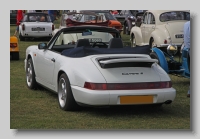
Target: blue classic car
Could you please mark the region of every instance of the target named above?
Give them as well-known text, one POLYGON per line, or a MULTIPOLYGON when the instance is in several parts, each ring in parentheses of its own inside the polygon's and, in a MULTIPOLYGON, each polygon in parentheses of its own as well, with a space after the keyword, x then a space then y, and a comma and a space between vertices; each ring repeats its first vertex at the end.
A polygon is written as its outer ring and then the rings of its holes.
POLYGON ((150 53, 151 58, 158 59, 158 63, 167 73, 176 75, 188 78, 190 78, 190 60, 189 49, 184 47, 183 48, 180 53, 181 54, 181 58, 178 60, 175 59, 174 56, 177 52, 178 51, 177 46, 169 45, 167 49, 167 52, 162 51, 158 48, 156 47, 152 48, 152 50, 151 55, 150 53))

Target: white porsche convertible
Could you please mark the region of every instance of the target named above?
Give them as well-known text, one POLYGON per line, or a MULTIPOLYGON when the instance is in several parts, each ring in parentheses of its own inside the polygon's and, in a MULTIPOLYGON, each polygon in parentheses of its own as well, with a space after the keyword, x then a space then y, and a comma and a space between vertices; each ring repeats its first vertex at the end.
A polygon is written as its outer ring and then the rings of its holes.
POLYGON ((107 27, 89 25, 91 26, 79 26, 64 28, 58 31, 47 44, 45 43, 41 43, 37 45, 29 46, 26 51, 25 65, 27 86, 31 89, 36 89, 37 85, 41 85, 50 90, 58 94, 58 101, 61 109, 70 111, 79 109, 82 105, 99 106, 122 105, 156 104, 154 105, 170 104, 175 99, 176 91, 172 86, 171 80, 168 75, 157 63, 157 59, 151 59, 149 55, 150 50, 150 46, 137 47, 133 48, 129 47, 124 47, 119 33, 116 29, 107 27))

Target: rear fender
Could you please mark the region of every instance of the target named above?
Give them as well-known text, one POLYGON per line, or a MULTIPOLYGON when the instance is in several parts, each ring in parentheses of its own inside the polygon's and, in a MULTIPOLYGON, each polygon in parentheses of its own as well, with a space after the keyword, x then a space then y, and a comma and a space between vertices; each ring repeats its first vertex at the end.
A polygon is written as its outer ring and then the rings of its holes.
POLYGON ((168 73, 169 71, 168 66, 164 53, 158 48, 154 47, 153 49, 152 47, 153 52, 155 52, 157 54, 159 62, 160 62, 160 66, 168 73))
MULTIPOLYGON (((132 39, 132 35, 134 34, 136 41, 136 45, 139 45, 137 46, 143 45, 143 41, 142 36, 143 38, 141 30, 139 27, 135 26, 133 27, 132 28, 130 34, 130 38, 132 39)), ((131 40, 131 41, 132 41, 133 40, 131 40)))

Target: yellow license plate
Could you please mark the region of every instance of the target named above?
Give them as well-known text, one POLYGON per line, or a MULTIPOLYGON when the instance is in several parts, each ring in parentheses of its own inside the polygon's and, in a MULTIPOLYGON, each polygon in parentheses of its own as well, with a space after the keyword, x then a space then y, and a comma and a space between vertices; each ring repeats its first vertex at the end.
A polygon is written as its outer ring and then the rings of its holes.
POLYGON ((146 104, 153 103, 153 96, 149 95, 145 96, 120 96, 120 104, 146 104))

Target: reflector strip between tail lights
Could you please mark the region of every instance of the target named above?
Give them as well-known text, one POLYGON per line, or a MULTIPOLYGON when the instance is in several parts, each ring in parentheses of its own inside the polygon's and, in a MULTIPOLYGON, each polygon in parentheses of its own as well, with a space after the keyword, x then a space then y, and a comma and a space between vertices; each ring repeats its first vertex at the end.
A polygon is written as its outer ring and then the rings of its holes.
POLYGON ((172 85, 171 81, 166 81, 168 82, 151 82, 135 83, 95 83, 85 82, 84 87, 85 88, 92 90, 137 90, 154 89, 171 88, 172 86, 172 85))

